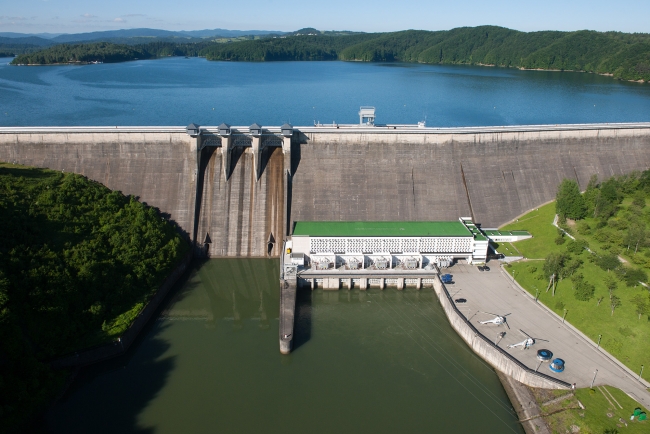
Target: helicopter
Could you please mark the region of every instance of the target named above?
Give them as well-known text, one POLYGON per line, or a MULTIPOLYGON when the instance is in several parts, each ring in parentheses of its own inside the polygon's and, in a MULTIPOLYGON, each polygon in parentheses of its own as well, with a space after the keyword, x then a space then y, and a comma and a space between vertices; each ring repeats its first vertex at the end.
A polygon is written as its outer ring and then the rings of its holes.
POLYGON ((510 329, 509 325, 507 322, 506 317, 512 313, 509 313, 504 315, 500 315, 492 313, 481 311, 481 312, 486 314, 495 315, 495 318, 494 318, 490 320, 483 321, 479 321, 480 324, 485 324, 492 323, 497 325, 498 326, 502 324, 504 324, 510 329))
POLYGON ((534 338, 522 330, 520 329, 518 330, 526 336, 527 336, 527 339, 519 343, 508 345, 508 348, 514 348, 520 346, 524 349, 528 349, 534 345, 538 340, 541 341, 549 342, 550 341, 539 338, 534 338))

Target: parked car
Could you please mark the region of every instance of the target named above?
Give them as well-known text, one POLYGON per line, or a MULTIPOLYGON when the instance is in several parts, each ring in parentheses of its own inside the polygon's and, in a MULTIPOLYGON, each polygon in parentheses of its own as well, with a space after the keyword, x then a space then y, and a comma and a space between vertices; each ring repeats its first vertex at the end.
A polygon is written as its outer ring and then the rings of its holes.
POLYGON ((442 283, 449 284, 453 283, 451 274, 445 274, 440 276, 442 283))
POLYGON ((455 299, 455 302, 459 304, 465 303, 468 301, 464 298, 457 298, 459 299, 455 299))

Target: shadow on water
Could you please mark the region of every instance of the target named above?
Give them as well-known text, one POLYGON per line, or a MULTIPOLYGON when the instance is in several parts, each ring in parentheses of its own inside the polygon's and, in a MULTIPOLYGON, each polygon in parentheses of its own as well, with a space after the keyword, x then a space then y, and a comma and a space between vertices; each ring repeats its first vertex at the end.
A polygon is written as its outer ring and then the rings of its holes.
POLYGON ((313 292, 308 289, 306 290, 298 290, 296 298, 296 307, 294 319, 294 328, 293 351, 296 351, 310 340, 312 331, 312 300, 313 292))
POLYGON ((81 369, 69 389, 47 414, 43 431, 54 433, 126 433, 143 434, 156 432, 156 427, 147 426, 142 421, 142 416, 168 385, 168 381, 178 367, 177 357, 169 338, 188 321, 197 320, 205 323, 204 330, 217 330, 230 322, 232 331, 238 333, 245 332, 250 319, 262 333, 272 329, 271 319, 277 319, 279 307, 278 262, 264 259, 255 260, 221 259, 216 261, 212 260, 195 261, 175 286, 154 317, 125 355, 99 364, 81 369))
POLYGON ((183 291, 189 284, 193 272, 200 263, 194 261, 186 272, 181 276, 151 319, 124 355, 79 370, 73 382, 62 397, 48 412, 41 431, 53 433, 111 433, 118 432, 123 433, 144 434, 156 432, 153 428, 139 426, 137 421, 139 413, 146 408, 164 386, 176 365, 176 356, 165 356, 171 345, 159 336, 171 325, 156 321, 163 312, 183 291), (88 395, 92 395, 92 399, 88 399, 88 395))

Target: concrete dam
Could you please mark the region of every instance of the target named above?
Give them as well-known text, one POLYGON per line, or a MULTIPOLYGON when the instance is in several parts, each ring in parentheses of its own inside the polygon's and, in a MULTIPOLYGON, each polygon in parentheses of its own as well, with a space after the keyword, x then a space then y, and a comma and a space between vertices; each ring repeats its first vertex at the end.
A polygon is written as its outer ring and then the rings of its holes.
POLYGON ((594 173, 601 179, 650 168, 650 123, 614 124, 449 128, 419 128, 415 126, 358 126, 264 127, 254 124, 249 127, 144 127, 85 127, 51 128, 46 127, 0 128, 0 161, 79 173, 156 207, 197 244, 197 250, 213 257, 256 257, 279 256, 283 238, 290 234, 295 221, 418 221, 455 220, 460 216, 469 216, 484 227, 497 227, 554 198, 558 184, 565 178, 576 179, 583 190, 594 173))

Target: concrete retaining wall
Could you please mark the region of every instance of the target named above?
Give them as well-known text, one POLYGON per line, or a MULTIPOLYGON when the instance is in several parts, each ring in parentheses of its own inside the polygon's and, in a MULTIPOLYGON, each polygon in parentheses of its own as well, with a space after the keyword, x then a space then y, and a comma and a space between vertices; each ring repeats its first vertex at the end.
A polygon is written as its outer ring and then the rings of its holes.
POLYGON ((571 389, 571 384, 533 370, 525 366, 507 352, 479 333, 471 323, 458 311, 447 290, 437 277, 434 281, 434 289, 446 314, 451 325, 472 350, 497 370, 530 387, 553 389, 571 389))

